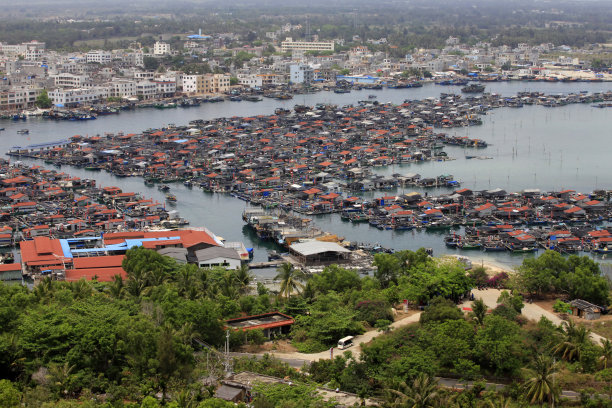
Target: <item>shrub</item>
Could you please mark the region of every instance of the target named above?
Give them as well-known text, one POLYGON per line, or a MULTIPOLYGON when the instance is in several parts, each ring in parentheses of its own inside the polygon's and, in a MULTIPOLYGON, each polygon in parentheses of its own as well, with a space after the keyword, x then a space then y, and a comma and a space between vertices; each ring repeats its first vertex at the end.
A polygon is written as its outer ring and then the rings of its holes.
POLYGON ((505 272, 500 272, 492 277, 487 281, 486 285, 493 288, 497 288, 504 287, 509 278, 508 274, 505 272))
POLYGON ((557 299, 553 307, 554 312, 559 313, 571 313, 571 305, 562 301, 563 300, 557 299))
POLYGON ((393 321, 393 317, 391 309, 387 303, 383 301, 371 301, 361 301, 354 307, 357 312, 356 320, 367 322, 370 326, 374 326, 378 320, 384 320, 393 321))

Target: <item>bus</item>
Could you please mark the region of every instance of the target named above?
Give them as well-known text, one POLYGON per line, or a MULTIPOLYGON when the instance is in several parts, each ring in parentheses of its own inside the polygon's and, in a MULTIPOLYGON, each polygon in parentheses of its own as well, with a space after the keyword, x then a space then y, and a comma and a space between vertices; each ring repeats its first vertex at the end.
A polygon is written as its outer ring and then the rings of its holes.
POLYGON ((347 348, 351 347, 354 345, 353 342, 354 337, 352 336, 348 336, 343 338, 338 341, 338 349, 343 350, 347 348))

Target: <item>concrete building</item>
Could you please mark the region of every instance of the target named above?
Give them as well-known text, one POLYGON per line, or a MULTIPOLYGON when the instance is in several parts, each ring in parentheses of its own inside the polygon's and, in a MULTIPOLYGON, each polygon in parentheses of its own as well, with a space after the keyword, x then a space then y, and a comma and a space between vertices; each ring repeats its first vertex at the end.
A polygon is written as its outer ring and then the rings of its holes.
POLYGON ((187 94, 208 94, 223 93, 229 91, 230 87, 230 76, 223 74, 206 74, 204 75, 184 75, 182 78, 183 92, 187 94))
POLYGON ((99 101, 109 97, 109 88, 103 87, 95 87, 93 88, 60 89, 52 90, 48 94, 55 105, 71 106, 75 106, 79 104, 86 104, 99 101))
POLYGON ((263 83, 263 79, 261 75, 251 74, 238 74, 237 76, 239 84, 245 86, 252 88, 258 88, 262 87, 263 83))
POLYGON ((112 61, 112 56, 111 52, 102 50, 91 50, 86 55, 86 63, 94 63, 107 64, 112 61))
POLYGON ((307 85, 311 84, 314 80, 314 70, 310 66, 302 64, 296 64, 290 66, 290 82, 293 84, 302 84, 307 85))
POLYGON ((42 89, 34 89, 27 87, 14 87, 6 90, 0 91, 0 110, 18 110, 33 107, 36 100, 42 89))
POLYGON ((60 87, 80 88, 85 87, 89 85, 91 81, 87 75, 79 75, 68 73, 61 73, 49 76, 54 80, 55 86, 60 87))
POLYGON ((164 97, 171 97, 175 95, 177 87, 176 80, 156 80, 152 82, 156 83, 156 91, 159 96, 164 97))
POLYGON ((281 43, 281 48, 282 52, 293 51, 291 50, 312 51, 334 51, 334 42, 307 41, 293 41, 292 37, 287 37, 286 40, 281 43))
POLYGON ((141 81, 136 83, 136 94, 140 100, 154 99, 157 95, 157 85, 155 82, 147 81, 141 81))
POLYGON ((227 269, 239 269, 241 266, 241 258, 237 251, 233 248, 215 247, 211 247, 203 249, 194 252, 196 263, 197 265, 202 268, 223 267, 227 269))
POLYGON ((135 96, 137 91, 136 88, 136 82, 134 81, 122 79, 115 79, 109 83, 110 91, 110 96, 112 97, 127 98, 135 96))
POLYGON ((164 42, 158 41, 154 44, 153 54, 156 56, 160 56, 167 55, 171 53, 171 48, 170 44, 164 42))

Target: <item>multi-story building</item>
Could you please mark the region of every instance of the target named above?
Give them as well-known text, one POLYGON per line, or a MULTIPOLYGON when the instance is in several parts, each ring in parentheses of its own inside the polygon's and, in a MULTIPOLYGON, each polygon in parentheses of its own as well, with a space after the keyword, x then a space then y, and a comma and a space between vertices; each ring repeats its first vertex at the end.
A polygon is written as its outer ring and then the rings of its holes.
POLYGON ((254 88, 261 87, 263 84, 263 79, 261 75, 251 74, 238 74, 237 76, 239 84, 245 86, 249 86, 247 87, 254 88))
POLYGON ((90 81, 88 76, 84 75, 77 75, 69 73, 61 73, 49 76, 54 80, 55 86, 60 87, 80 88, 83 87, 88 86, 90 81))
POLYGON ((153 54, 157 56, 167 55, 171 53, 171 49, 170 44, 164 42, 158 41, 154 44, 153 54))
POLYGON ((109 83, 110 93, 110 97, 127 98, 132 97, 136 95, 136 82, 131 80, 121 79, 115 79, 109 83))
POLYGON ((286 40, 281 43, 281 48, 282 52, 293 51, 291 50, 310 51, 334 51, 334 42, 306 41, 293 41, 292 37, 287 37, 286 40))
POLYGON ((13 87, 13 88, 0 91, 0 110, 19 110, 28 108, 34 106, 36 99, 42 90, 28 87, 13 87))
POLYGON ((207 74, 203 75, 184 75, 182 79, 183 87, 183 92, 187 94, 208 94, 223 93, 229 91, 230 87, 230 76, 223 74, 207 74))
POLYGON ((138 98, 143 100, 155 98, 157 95, 157 86, 155 82, 147 81, 141 81, 136 84, 136 94, 138 98))
POLYGON ((62 105, 68 107, 72 107, 81 104, 87 104, 100 101, 109 97, 109 88, 103 87, 94 87, 92 88, 60 89, 57 89, 49 92, 49 96, 55 105, 62 105))
POLYGON ((301 84, 308 85, 312 83, 314 79, 314 70, 310 66, 302 64, 296 64, 290 66, 290 82, 293 84, 301 84))
POLYGON ((102 50, 91 50, 93 51, 89 51, 86 55, 86 62, 89 63, 95 63, 106 64, 111 62, 112 60, 112 56, 111 52, 102 50))
POLYGON ((222 93, 230 91, 230 75, 222 74, 213 74, 212 76, 211 91, 207 93, 222 93))
POLYGON ((171 97, 175 95, 177 86, 176 85, 176 80, 171 80, 165 79, 163 80, 155 80, 154 82, 156 85, 156 91, 158 96, 165 97, 171 97))

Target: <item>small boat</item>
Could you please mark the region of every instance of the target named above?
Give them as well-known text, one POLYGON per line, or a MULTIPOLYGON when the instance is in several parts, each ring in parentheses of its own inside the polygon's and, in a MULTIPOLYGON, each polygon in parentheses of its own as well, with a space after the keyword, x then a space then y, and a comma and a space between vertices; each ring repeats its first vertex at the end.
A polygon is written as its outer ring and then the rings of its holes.
POLYGON ((177 200, 176 196, 172 194, 166 194, 166 200, 170 202, 176 202, 177 200))
POLYGON ((20 134, 29 134, 29 130, 27 129, 20 129, 22 130, 18 130, 17 133, 20 134))
POLYGON ((369 96, 368 94, 368 98, 371 99, 376 99, 377 97, 377 95, 370 94, 369 96))
POLYGON ((166 192, 170 190, 170 187, 164 184, 159 186, 158 185, 158 190, 164 192, 166 192))

